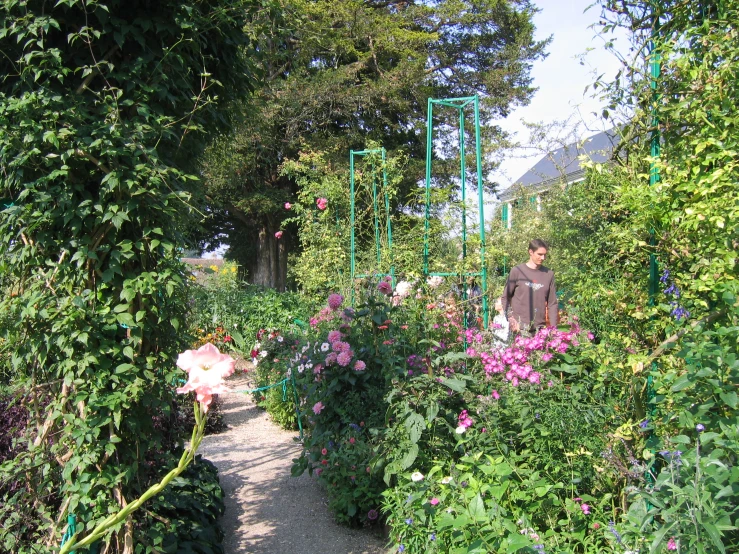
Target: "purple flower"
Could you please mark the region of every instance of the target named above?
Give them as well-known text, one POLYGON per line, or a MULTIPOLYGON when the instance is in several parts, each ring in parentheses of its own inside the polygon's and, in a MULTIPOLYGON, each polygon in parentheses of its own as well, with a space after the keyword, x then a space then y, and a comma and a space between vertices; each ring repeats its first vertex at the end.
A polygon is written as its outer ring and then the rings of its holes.
POLYGON ((641 429, 647 429, 649 422, 649 420, 648 419, 644 419, 639 425, 641 429))
POLYGON ((379 516, 378 512, 374 509, 370 509, 367 514, 367 518, 372 521, 376 520, 379 516))
POLYGON ((377 287, 380 292, 386 295, 392 295, 393 291, 393 289, 391 283, 387 281, 384 280, 379 283, 377 287))
POLYGON ((704 425, 702 424, 697 424, 696 427, 696 431, 700 433, 704 431, 705 429, 704 425))
POLYGON ((411 518, 407 518, 405 521, 406 524, 408 525, 412 525, 413 523, 413 519, 411 518))

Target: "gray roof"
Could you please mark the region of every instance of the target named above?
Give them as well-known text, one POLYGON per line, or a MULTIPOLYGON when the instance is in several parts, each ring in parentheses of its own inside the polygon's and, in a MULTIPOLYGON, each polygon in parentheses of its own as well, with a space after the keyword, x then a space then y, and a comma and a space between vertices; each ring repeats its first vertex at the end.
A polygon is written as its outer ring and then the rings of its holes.
POLYGON ((571 144, 560 148, 545 155, 530 169, 520 177, 508 188, 498 195, 501 201, 509 201, 515 197, 521 187, 525 187, 527 191, 536 192, 548 189, 552 184, 560 182, 570 183, 584 177, 585 170, 580 163, 579 156, 585 155, 595 163, 608 161, 620 138, 615 129, 611 129, 592 136, 581 142, 571 144))

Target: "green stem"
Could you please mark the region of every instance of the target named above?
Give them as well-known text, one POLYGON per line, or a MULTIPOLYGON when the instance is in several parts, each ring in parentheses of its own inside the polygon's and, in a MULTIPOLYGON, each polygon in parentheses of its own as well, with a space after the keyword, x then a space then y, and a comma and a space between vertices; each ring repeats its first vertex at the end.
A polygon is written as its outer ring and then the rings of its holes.
POLYGON ((176 468, 172 470, 158 483, 149 488, 146 492, 136 500, 130 503, 118 512, 106 518, 93 529, 88 536, 79 541, 75 541, 76 533, 61 547, 60 554, 67 554, 72 551, 91 545, 105 535, 110 528, 125 520, 130 514, 144 504, 148 499, 161 493, 174 478, 180 475, 193 460, 196 452, 204 436, 206 418, 201 414, 199 404, 195 402, 195 413, 196 425, 193 429, 190 445, 183 453, 176 468))

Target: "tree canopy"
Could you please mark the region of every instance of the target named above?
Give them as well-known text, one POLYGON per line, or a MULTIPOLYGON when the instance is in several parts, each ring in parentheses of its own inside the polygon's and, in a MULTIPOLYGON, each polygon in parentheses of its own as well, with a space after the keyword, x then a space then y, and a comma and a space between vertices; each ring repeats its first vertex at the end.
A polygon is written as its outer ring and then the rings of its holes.
MULTIPOLYGON (((279 244, 273 237, 284 217, 283 203, 297 197, 296 182, 278 170, 286 160, 297 159, 300 150, 322 152, 338 174, 347 170, 349 149, 361 149, 372 139, 393 153, 401 152, 409 158, 396 206, 414 205, 418 199, 414 189, 424 172, 426 98, 480 95, 484 143, 488 152, 494 150, 504 135, 494 120, 507 115, 513 106, 526 104, 534 92, 529 74, 532 61, 543 58, 548 40, 535 40, 532 18, 536 10, 529 0, 449 0, 430 2, 348 0, 344 2, 283 0, 282 18, 252 21, 252 26, 263 31, 258 46, 264 83, 248 100, 248 106, 234 134, 223 137, 205 156, 203 172, 208 203, 217 214, 213 234, 222 233, 223 242, 231 245, 231 255, 247 266, 252 281, 273 286, 285 286, 264 268, 285 265, 287 250, 298 243, 288 232, 279 244)), ((443 140, 442 150, 455 150, 443 140)), ((489 157, 485 169, 493 167, 489 157)))

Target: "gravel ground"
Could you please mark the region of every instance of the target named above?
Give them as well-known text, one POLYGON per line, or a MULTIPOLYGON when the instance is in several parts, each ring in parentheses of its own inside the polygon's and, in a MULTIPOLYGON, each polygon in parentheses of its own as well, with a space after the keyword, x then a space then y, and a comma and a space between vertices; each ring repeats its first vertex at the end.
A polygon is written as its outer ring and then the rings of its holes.
MULTIPOLYGON (((223 433, 205 437, 198 451, 219 468, 220 481, 225 493, 226 512, 221 521, 225 534, 224 544, 225 554, 324 554, 386 554, 385 541, 378 531, 345 528, 335 523, 328 509, 325 496, 319 484, 306 474, 296 478, 290 476, 291 461, 300 454, 300 445, 294 441, 298 433, 283 430, 271 422, 266 412, 257 408, 249 395, 237 393, 221 394, 223 416, 229 429, 223 433)), ((233 390, 249 388, 249 382, 240 374, 228 381, 233 390)))

